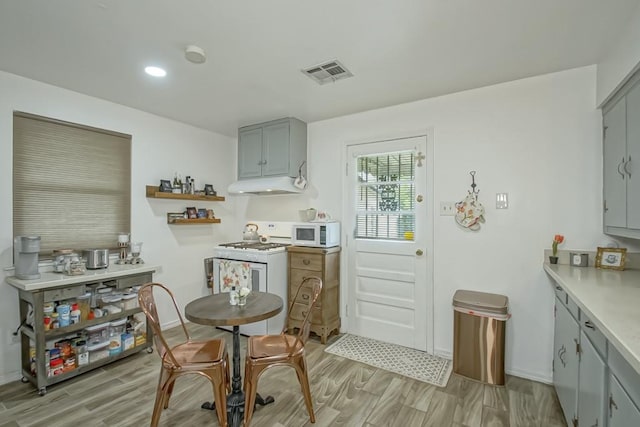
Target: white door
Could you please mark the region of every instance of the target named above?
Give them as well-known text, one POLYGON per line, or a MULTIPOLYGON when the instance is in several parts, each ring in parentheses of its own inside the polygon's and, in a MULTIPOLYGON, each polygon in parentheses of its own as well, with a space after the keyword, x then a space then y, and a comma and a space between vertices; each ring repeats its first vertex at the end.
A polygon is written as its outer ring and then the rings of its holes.
POLYGON ((425 157, 427 150, 427 136, 419 136, 347 146, 347 169, 344 225, 347 236, 347 328, 350 333, 425 351, 433 351, 433 307, 431 274, 427 274, 429 254, 426 247, 431 239, 432 219, 427 206, 434 199, 427 196, 427 165, 431 163, 425 157))

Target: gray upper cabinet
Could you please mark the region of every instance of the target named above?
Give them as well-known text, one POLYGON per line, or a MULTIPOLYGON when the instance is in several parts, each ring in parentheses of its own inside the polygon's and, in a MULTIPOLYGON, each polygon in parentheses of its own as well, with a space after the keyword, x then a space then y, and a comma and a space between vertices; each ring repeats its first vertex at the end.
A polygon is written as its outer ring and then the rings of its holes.
POLYGON ((640 83, 634 83, 624 96, 616 99, 615 104, 606 106, 603 116, 604 135, 603 144, 603 168, 604 232, 613 235, 640 239, 640 170, 634 170, 634 164, 640 164, 640 83))
POLYGON ((306 159, 307 151, 307 124, 295 118, 287 118, 259 124, 248 126, 239 129, 238 146, 238 178, 243 179, 278 176, 297 176, 299 168, 306 159))

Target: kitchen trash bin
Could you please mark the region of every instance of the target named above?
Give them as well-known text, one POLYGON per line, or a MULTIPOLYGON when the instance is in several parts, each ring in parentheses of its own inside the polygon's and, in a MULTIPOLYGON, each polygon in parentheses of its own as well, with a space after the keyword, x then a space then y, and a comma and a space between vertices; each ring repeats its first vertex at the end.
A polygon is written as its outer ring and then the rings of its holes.
POLYGON ((504 385, 505 381, 504 366, 505 331, 506 320, 510 317, 508 310, 508 298, 503 295, 494 294, 465 290, 457 290, 453 296, 454 323, 453 371, 457 374, 485 383, 495 385, 504 385))

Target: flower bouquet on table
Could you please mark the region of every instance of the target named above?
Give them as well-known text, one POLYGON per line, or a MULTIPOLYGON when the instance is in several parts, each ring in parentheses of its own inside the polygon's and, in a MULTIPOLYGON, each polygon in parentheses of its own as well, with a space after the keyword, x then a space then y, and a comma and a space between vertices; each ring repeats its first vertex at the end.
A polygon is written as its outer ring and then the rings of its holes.
POLYGON ((238 305, 243 306, 246 304, 247 296, 251 293, 251 289, 247 287, 240 287, 239 291, 238 292, 238 305))
POLYGON ((556 234, 554 237, 552 244, 552 254, 549 258, 551 264, 557 264, 558 260, 557 252, 558 250, 558 244, 562 244, 564 240, 564 236, 560 234, 556 234))

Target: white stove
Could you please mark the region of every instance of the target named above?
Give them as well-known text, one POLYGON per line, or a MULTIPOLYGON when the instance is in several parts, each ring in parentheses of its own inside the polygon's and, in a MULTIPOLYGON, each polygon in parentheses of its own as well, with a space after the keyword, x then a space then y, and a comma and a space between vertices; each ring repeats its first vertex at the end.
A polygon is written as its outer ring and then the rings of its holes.
MULTIPOLYGON (((283 300, 283 311, 274 317, 260 322, 240 326, 240 333, 246 335, 279 334, 283 328, 288 305, 287 288, 287 260, 286 247, 291 244, 291 236, 292 222, 271 222, 249 221, 258 225, 258 235, 267 237, 267 242, 251 242, 241 241, 221 244, 213 248, 213 293, 228 292, 228 289, 220 288, 221 281, 220 265, 221 261, 236 261, 249 264, 250 272, 250 281, 252 290, 272 293, 280 296, 283 300)), ((223 329, 232 330, 231 327, 223 329)))

